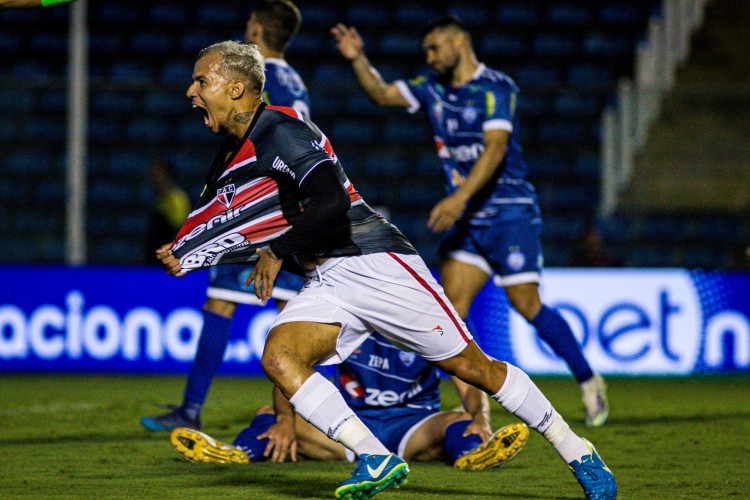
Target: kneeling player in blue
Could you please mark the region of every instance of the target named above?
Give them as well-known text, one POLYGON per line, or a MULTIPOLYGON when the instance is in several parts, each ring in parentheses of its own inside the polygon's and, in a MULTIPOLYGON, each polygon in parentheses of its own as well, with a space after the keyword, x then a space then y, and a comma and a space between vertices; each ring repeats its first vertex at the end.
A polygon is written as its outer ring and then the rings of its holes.
MULTIPOLYGON (((444 460, 461 469, 480 470, 500 466, 516 456, 527 440, 529 433, 527 426, 521 423, 506 426, 491 435, 488 400, 483 392, 454 378, 464 409, 440 412, 440 379, 438 369, 414 353, 399 350, 376 332, 364 341, 345 362, 335 367, 335 383, 359 418, 390 451, 407 460, 427 461, 444 460)), ((285 461, 288 449, 294 462, 298 454, 313 460, 354 460, 354 454, 298 416, 293 416, 290 404, 277 393, 274 398, 276 411, 268 405, 259 408, 250 426, 239 433, 232 445, 220 442, 198 431, 187 428, 176 429, 171 436, 171 442, 182 456, 193 462, 246 463, 265 460, 285 461)))

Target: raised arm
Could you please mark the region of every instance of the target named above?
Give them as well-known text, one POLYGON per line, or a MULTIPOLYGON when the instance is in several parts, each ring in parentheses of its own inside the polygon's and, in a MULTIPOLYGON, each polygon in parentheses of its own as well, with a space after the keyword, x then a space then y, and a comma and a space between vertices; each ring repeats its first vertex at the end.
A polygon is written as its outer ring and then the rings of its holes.
POLYGON ((484 442, 491 436, 491 428, 489 404, 487 395, 482 391, 473 386, 466 383, 454 376, 450 377, 456 387, 465 410, 472 415, 472 422, 467 428, 463 435, 478 434, 484 442))
POLYGON ((330 30, 336 41, 337 47, 343 57, 351 62, 357 79, 367 96, 376 104, 380 106, 389 106, 410 107, 409 103, 399 90, 396 84, 385 82, 379 73, 371 64, 364 52, 363 40, 354 27, 348 27, 340 23, 330 30))

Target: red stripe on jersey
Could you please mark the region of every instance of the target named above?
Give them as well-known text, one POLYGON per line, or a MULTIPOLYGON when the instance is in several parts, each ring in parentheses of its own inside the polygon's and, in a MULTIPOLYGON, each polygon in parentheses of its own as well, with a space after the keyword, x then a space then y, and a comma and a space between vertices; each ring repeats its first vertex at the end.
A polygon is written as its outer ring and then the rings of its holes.
MULTIPOLYGON (((230 210, 263 197, 278 192, 278 184, 273 178, 264 178, 250 187, 243 190, 244 186, 239 186, 238 191, 242 191, 233 200, 230 206, 230 210)), ((174 241, 179 241, 183 236, 189 233, 199 225, 207 222, 214 217, 223 215, 229 209, 219 201, 215 199, 207 205, 198 213, 188 219, 182 227, 174 241)))
POLYGON ((349 184, 346 188, 348 194, 349 194, 350 198, 350 202, 354 203, 353 202, 358 200, 362 198, 361 197, 358 192, 354 187, 353 184, 349 183, 349 184))
POLYGON ((239 151, 235 156, 232 161, 225 170, 227 170, 231 168, 237 164, 256 156, 256 152, 254 144, 248 139, 244 142, 239 151))
POLYGON ((256 242, 277 233, 282 230, 287 228, 291 225, 281 213, 280 215, 261 221, 261 222, 244 227, 240 232, 246 236, 248 240, 252 243, 256 242))
POLYGON ((441 307, 448 316, 467 344, 471 341, 466 334, 460 323, 452 311, 451 308, 433 288, 412 268, 397 256, 390 252, 386 253, 399 263, 403 267, 429 292, 430 292, 441 307))
POLYGON ((300 115, 294 108, 281 106, 272 106, 268 105, 267 104, 266 109, 270 109, 279 111, 283 113, 298 119, 303 119, 300 115))

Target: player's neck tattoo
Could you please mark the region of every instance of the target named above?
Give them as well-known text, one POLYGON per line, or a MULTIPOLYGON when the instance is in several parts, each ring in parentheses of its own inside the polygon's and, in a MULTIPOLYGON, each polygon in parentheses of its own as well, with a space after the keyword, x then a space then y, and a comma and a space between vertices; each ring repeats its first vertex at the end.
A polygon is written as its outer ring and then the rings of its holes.
POLYGON ((240 123, 245 124, 249 123, 253 115, 253 111, 242 113, 237 114, 233 117, 234 121, 236 121, 240 123))

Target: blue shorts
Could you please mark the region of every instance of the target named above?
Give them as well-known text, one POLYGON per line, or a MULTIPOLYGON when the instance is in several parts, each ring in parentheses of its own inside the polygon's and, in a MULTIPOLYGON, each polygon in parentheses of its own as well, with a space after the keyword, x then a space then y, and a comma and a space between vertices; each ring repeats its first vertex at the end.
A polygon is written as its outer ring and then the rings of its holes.
MULTIPOLYGON (((385 446, 390 451, 402 457, 406 443, 416 429, 427 419, 439 413, 437 410, 402 407, 393 407, 391 408, 380 408, 367 412, 367 416, 363 416, 361 413, 355 412, 362 421, 385 446)), ((354 453, 347 449, 347 457, 350 462, 354 460, 354 453)))
POLYGON ((543 263, 540 238, 542 220, 538 215, 534 217, 496 222, 493 226, 471 226, 467 224, 456 225, 441 244, 440 251, 441 257, 447 257, 476 266, 490 275, 495 275, 494 281, 497 286, 505 286, 539 282, 543 263))
MULTIPOLYGON (((209 284, 207 292, 208 297, 246 304, 261 304, 260 300, 256 297, 252 286, 248 287, 245 283, 253 268, 243 264, 229 264, 209 267, 209 284)), ((271 296, 275 299, 287 301, 296 296, 303 286, 305 278, 286 271, 280 271, 275 281, 271 296)))

